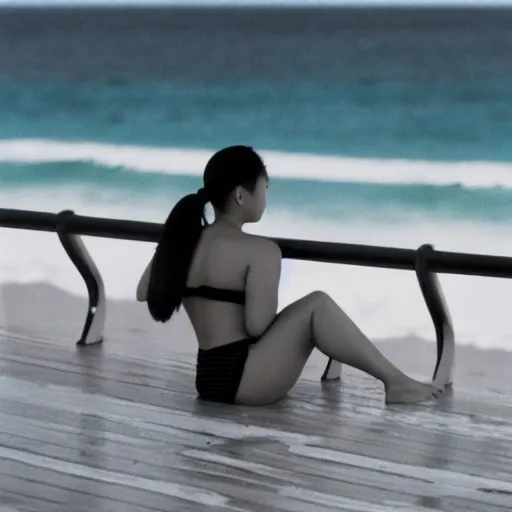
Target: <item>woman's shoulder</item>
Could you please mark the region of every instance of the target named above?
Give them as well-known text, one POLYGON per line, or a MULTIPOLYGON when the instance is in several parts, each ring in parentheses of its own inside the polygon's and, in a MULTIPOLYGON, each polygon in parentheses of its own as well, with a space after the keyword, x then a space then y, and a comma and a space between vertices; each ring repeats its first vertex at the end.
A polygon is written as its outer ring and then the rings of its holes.
POLYGON ((275 241, 265 237, 256 235, 248 234, 244 234, 246 238, 245 243, 248 249, 253 253, 260 255, 267 255, 270 257, 281 257, 282 253, 280 247, 275 241))
POLYGON ((222 259, 232 261, 234 257, 241 258, 248 263, 258 258, 273 259, 281 259, 282 255, 280 247, 274 240, 261 236, 246 233, 242 231, 218 234, 211 231, 211 237, 203 248, 212 254, 214 253, 222 259))

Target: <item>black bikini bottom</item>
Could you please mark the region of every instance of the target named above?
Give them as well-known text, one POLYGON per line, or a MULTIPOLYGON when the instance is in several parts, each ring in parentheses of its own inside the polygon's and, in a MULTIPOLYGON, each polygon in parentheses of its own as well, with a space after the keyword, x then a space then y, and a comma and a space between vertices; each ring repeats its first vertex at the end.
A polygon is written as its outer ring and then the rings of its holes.
POLYGON ((250 346, 258 341, 258 338, 248 338, 207 350, 199 349, 198 351, 196 371, 196 380, 195 385, 200 398, 204 400, 234 404, 239 385, 242 377, 250 346))

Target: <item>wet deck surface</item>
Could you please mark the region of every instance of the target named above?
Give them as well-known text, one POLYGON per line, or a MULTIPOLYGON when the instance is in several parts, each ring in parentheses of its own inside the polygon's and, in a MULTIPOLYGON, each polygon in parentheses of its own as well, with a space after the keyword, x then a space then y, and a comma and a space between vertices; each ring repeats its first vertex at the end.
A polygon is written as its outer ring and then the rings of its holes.
POLYGON ((193 384, 193 360, 187 355, 170 352, 144 355, 144 350, 109 350, 108 345, 83 349, 5 333, 0 337, 0 511, 75 512, 199 511, 288 511, 292 512, 331 511, 463 511, 502 512, 512 510, 512 399, 508 393, 457 391, 431 406, 384 407, 381 387, 358 372, 345 370, 346 385, 301 380, 287 400, 273 407, 249 408, 213 405, 197 401, 193 384))

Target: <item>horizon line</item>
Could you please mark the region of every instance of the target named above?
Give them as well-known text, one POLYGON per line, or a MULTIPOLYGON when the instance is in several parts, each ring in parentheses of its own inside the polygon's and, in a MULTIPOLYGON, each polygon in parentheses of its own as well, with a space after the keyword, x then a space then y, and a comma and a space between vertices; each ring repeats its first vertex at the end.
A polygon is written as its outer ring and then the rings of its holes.
POLYGON ((512 0, 481 0, 476 2, 469 0, 317 0, 313 2, 306 0, 285 1, 281 0, 243 0, 238 2, 226 0, 73 0, 0 0, 0 7, 90 7, 94 6, 109 7, 124 7, 128 6, 147 7, 228 7, 236 8, 255 7, 273 7, 277 8, 296 7, 306 7, 310 8, 321 7, 349 7, 353 8, 362 7, 366 8, 387 7, 434 7, 438 8, 451 7, 477 8, 490 7, 512 7, 512 0))

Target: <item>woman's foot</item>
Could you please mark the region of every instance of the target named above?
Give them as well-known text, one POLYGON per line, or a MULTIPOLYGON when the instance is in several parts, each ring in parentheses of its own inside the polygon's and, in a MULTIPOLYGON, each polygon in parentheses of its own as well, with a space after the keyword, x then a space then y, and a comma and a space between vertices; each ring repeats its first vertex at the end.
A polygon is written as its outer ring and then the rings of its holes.
POLYGON ((389 384, 386 388, 386 396, 385 400, 386 404, 414 404, 434 399, 440 396, 444 390, 437 387, 432 384, 426 384, 408 378, 405 380, 403 379, 389 384))

